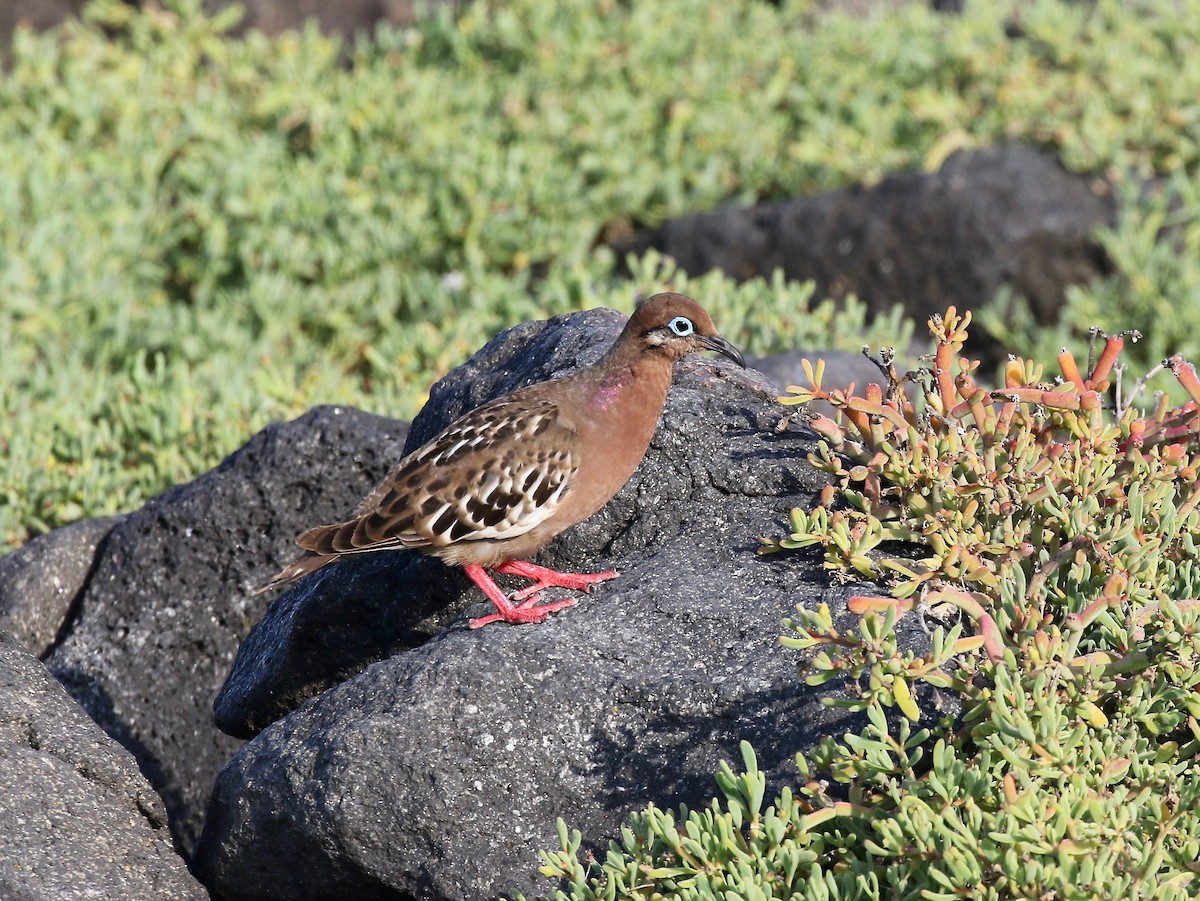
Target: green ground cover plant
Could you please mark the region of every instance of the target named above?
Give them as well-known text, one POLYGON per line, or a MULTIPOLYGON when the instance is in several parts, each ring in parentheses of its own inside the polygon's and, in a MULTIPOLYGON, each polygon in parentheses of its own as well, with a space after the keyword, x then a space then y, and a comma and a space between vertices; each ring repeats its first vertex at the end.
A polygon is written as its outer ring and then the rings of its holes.
POLYGON ((936 347, 926 367, 901 375, 884 355, 881 382, 858 393, 822 389, 820 365, 811 369, 811 387, 793 387, 784 402, 829 401, 842 421, 809 416, 823 438, 811 460, 834 477, 818 508, 793 511, 790 535, 763 540, 765 553, 814 548, 834 577, 874 579, 887 594, 853 597, 849 608, 863 617, 857 631, 838 630, 829 608, 798 609, 783 643, 808 652, 807 684, 839 689, 826 702, 866 713, 862 731, 828 738, 797 757, 806 783, 782 791, 770 807, 752 751, 743 745, 745 773, 717 775, 723 797, 703 811, 645 809, 633 817, 601 861, 580 855, 582 837, 560 824, 561 849, 544 854, 544 874, 566 882, 554 898, 827 899, 1192 898, 1200 889, 1200 523, 1200 380, 1189 363, 1177 356, 1164 364, 1189 399, 1179 407, 1130 380, 1119 360, 1130 336, 1098 334, 1085 367, 1063 350, 1055 379, 1029 359, 1010 362, 1003 388, 985 391, 973 381, 977 364, 960 356, 970 318, 952 310, 929 321, 936 347), (899 650, 894 626, 902 615, 922 616, 933 634, 925 655, 899 650), (949 692, 962 707, 955 717, 920 708, 918 685, 949 692))
MULTIPOLYGON (((694 294, 747 350, 842 346, 904 333, 898 319, 868 323, 860 305, 841 312, 802 285, 687 278, 655 258, 619 282, 603 236, 715 205, 812 194, 915 167, 935 168, 952 150, 1019 140, 1053 148, 1071 169, 1107 177, 1121 198, 1117 225, 1100 237, 1117 270, 1109 280, 1074 290, 1056 329, 982 309, 979 320, 1030 361, 1010 366, 998 395, 973 386, 973 374, 944 361, 920 390, 888 378, 878 392, 843 398, 845 428, 819 423, 841 491, 818 511, 800 511, 773 547, 816 546, 832 572, 878 577, 891 594, 854 602, 865 618, 857 634, 836 634, 825 611, 798 611, 790 641, 815 653, 812 679, 856 688, 870 727, 806 752, 807 783, 783 790, 771 807, 749 748, 742 773, 719 773, 720 798, 708 811, 643 811, 603 862, 579 860, 580 837, 567 831, 545 865, 573 897, 1190 897, 1198 892, 1196 633, 1194 386, 1183 366, 1167 400, 1108 411, 1098 401, 1118 353, 1138 373, 1174 352, 1200 359, 1198 156, 1200 152, 1200 2, 1173 0, 969 4, 967 16, 936 15, 920 3, 858 19, 806 2, 527 0, 476 2, 346 47, 316 33, 228 36, 237 12, 206 15, 198 0, 166 0, 163 7, 93 0, 82 23, 14 38, 0 90, 0 551, 74 519, 124 511, 212 466, 267 422, 327 401, 412 416, 432 382, 502 328, 524 319, 605 304, 629 311, 637 294, 669 286, 694 294), (934 615, 934 652, 919 659, 898 654, 891 630, 899 616, 934 615), (1143 331, 1138 344, 1101 343, 1091 366, 1058 354, 1081 343, 1092 324, 1143 331), (923 682, 960 694, 965 713, 953 723, 922 716, 912 688, 923 682), (895 537, 925 546, 921 557, 885 553, 895 537), (1058 361, 1062 382, 1044 381, 1037 367, 1058 361)), ((946 318, 938 345, 957 348, 962 323, 946 318)))
MULTIPOLYGON (((322 402, 342 402, 404 417, 416 412, 429 384, 503 327, 527 318, 603 304, 629 309, 636 293, 665 286, 661 266, 645 266, 635 285, 616 281, 604 235, 717 204, 809 194, 940 161, 952 149, 1020 139, 1055 147, 1070 167, 1127 181, 1149 175, 1165 180, 1156 194, 1129 190, 1110 249, 1122 269, 1112 280, 1073 296, 1065 337, 1095 309, 1154 335, 1149 322, 1171 309, 1180 350, 1193 353, 1194 178, 1200 105, 1192 59, 1200 26, 1195 2, 980 4, 967 16, 938 16, 918 4, 864 19, 828 12, 809 2, 725 4, 678 0, 651 3, 586 0, 479 2, 346 46, 316 33, 228 36, 237 12, 207 15, 198 0, 170 0, 138 10, 116 0, 93 0, 78 23, 41 35, 17 32, 0 91, 0 549, 75 519, 131 509, 153 494, 210 467, 264 424, 322 402)), ((861 344, 837 317, 803 312, 818 301, 801 286, 736 288, 712 278, 688 286, 751 351, 861 344)), ((1059 336, 1017 324, 1005 337, 1039 347, 1059 336)))

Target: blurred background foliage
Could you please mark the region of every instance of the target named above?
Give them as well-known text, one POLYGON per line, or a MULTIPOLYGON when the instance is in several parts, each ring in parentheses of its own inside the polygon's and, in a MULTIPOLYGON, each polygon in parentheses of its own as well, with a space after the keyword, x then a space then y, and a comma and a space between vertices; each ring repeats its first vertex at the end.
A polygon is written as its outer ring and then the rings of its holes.
POLYGON ((432 383, 500 329, 521 320, 604 304, 629 311, 638 293, 682 285, 711 308, 723 331, 753 352, 859 345, 904 334, 895 318, 869 324, 857 304, 842 314, 803 285, 685 278, 660 258, 637 264, 632 281, 618 280, 603 235, 721 204, 807 195, 914 167, 935 168, 951 149, 1015 140, 1053 148, 1072 170, 1102 174, 1124 187, 1118 226, 1101 238, 1119 270, 1110 280, 1074 291, 1059 329, 992 323, 1022 354, 1049 354, 1090 324, 1143 328, 1149 360, 1176 349, 1199 357, 1196 173, 1200 130, 1200 3, 1176 0, 968 4, 968 15, 939 15, 916 3, 856 18, 811 2, 716 3, 693 0, 514 0, 475 3, 345 45, 316 31, 229 37, 239 11, 206 14, 199 0, 174 0, 137 10, 115 0, 94 0, 82 20, 42 34, 16 32, 0 92, 0 550, 75 519, 122 511, 212 466, 273 418, 290 417, 316 403, 350 403, 393 416, 412 416, 432 383))

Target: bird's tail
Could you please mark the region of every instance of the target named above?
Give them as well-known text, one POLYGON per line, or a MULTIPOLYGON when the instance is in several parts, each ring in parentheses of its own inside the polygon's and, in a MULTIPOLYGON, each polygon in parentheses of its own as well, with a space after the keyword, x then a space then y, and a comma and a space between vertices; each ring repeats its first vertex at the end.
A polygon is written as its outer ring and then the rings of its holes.
POLYGON ((335 554, 331 555, 314 554, 310 553, 290 563, 268 582, 252 590, 251 594, 256 596, 277 588, 285 587, 297 581, 301 578, 339 559, 340 555, 335 554))

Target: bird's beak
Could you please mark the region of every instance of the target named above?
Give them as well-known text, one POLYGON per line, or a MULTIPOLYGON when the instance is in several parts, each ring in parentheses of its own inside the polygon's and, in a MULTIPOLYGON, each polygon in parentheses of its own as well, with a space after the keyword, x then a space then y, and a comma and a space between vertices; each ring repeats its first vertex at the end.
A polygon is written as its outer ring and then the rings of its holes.
POLYGON ((720 336, 714 335, 697 335, 698 340, 706 349, 715 351, 725 356, 745 369, 746 365, 743 355, 737 348, 720 336))

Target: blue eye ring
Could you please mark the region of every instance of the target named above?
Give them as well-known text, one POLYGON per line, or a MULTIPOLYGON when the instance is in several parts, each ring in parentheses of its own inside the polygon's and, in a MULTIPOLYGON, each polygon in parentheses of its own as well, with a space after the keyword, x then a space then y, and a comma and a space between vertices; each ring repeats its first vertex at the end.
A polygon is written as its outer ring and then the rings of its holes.
POLYGON ((683 316, 675 316, 667 325, 670 330, 677 336, 682 337, 688 336, 694 334, 694 326, 691 320, 683 316))

